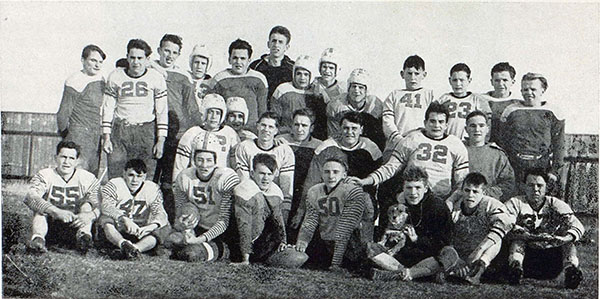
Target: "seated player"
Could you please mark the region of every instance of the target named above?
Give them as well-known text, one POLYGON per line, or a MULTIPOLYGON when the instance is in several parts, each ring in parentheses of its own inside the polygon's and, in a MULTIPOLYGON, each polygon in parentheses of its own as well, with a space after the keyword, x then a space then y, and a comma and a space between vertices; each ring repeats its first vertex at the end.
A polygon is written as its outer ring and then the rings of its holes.
POLYGON ((298 268, 309 257, 305 254, 297 252, 287 245, 287 240, 285 226, 281 209, 281 205, 283 201, 283 194, 277 185, 273 183, 274 175, 277 170, 277 163, 271 155, 265 154, 257 154, 253 159, 253 169, 251 173, 251 179, 244 179, 234 190, 234 208, 240 239, 240 248, 242 256, 242 264, 261 262, 275 266, 286 266, 278 262, 280 258, 284 258, 285 251, 301 261, 295 264, 298 268))
POLYGON ((397 196, 397 202, 405 205, 408 215, 404 232, 406 239, 404 247, 392 257, 379 246, 369 246, 368 251, 369 258, 384 270, 374 269, 373 280, 402 280, 406 281, 423 277, 429 277, 450 269, 457 264, 458 256, 456 252, 450 245, 453 230, 453 224, 449 210, 442 200, 430 190, 428 175, 424 168, 417 167, 410 167, 404 173, 404 191, 397 196))
POLYGON ((162 193, 158 185, 147 179, 147 168, 142 159, 131 159, 126 164, 121 177, 111 179, 102 189, 102 216, 98 219, 106 240, 119 248, 124 258, 129 259, 138 259, 142 252, 150 251, 163 242, 165 234, 170 230, 166 212, 163 207, 162 193))
MULTIPOLYGON (((248 109, 246 103, 244 99, 240 97, 231 97, 226 100, 227 114, 225 120, 225 124, 229 126, 235 130, 239 137, 241 142, 250 139, 255 139, 257 138, 256 134, 255 134, 246 127, 248 118, 248 109)), ((235 156, 235 145, 230 152, 230 156, 235 156)), ((228 165, 235 166, 235 164, 230 164, 228 165)))
POLYGON ((372 88, 372 84, 369 73, 364 69, 358 68, 353 70, 348 79, 348 91, 339 97, 331 100, 327 105, 327 129, 329 137, 336 137, 342 134, 342 129, 340 126, 340 121, 343 115, 351 111, 360 113, 364 121, 364 126, 363 135, 377 144, 381 151, 385 145, 385 138, 382 127, 382 113, 383 105, 381 100, 376 96, 368 93, 372 88))
MULTIPOLYGON (((437 101, 448 108, 449 113, 447 133, 456 136, 462 140, 466 139, 465 124, 465 120, 468 114, 475 110, 479 110, 491 117, 491 111, 486 98, 478 94, 474 94, 467 90, 471 80, 471 70, 465 63, 458 63, 451 68, 450 73, 449 82, 452 88, 452 92, 444 94, 437 101)), ((490 140, 488 135, 486 140, 490 140)))
POLYGON ((347 184, 343 182, 347 174, 347 164, 342 160, 332 157, 324 163, 322 173, 323 182, 312 186, 308 191, 306 202, 306 214, 302 223, 296 244, 296 250, 307 253, 309 257, 308 263, 318 268, 327 268, 337 272, 341 266, 354 270, 359 270, 363 263, 365 255, 365 248, 366 242, 362 242, 360 227, 361 222, 364 218, 366 205, 369 200, 361 188, 351 184, 347 184))
POLYGON ((303 55, 298 57, 294 65, 293 81, 283 83, 276 88, 270 101, 270 110, 281 116, 280 133, 287 133, 291 131, 293 124, 293 112, 299 109, 308 108, 312 110, 315 114, 316 119, 314 123, 316 138, 321 140, 326 139, 326 117, 325 113, 326 105, 322 97, 312 92, 311 79, 315 77, 316 72, 313 65, 316 65, 309 56, 303 55))
POLYGON ((229 225, 232 208, 232 196, 234 188, 239 184, 239 177, 232 169, 218 166, 216 162, 221 145, 213 142, 205 145, 201 148, 195 150, 193 158, 194 166, 186 169, 180 173, 175 182, 174 189, 177 216, 174 225, 174 232, 169 236, 169 240, 174 246, 174 258, 189 261, 211 261, 226 257, 226 250, 234 250, 231 235, 224 235, 229 225))
POLYGON ((323 96, 325 105, 327 104, 332 100, 339 97, 343 93, 347 91, 347 89, 343 81, 337 81, 337 75, 340 70, 338 57, 335 50, 332 48, 326 48, 323 52, 319 61, 319 69, 320 77, 316 77, 313 82, 314 88, 314 92, 323 96))
POLYGON ((31 179, 29 190, 25 198, 24 202, 34 213, 32 221, 32 236, 28 246, 33 252, 42 253, 48 252, 46 245, 61 245, 69 247, 75 247, 85 254, 93 246, 91 230, 92 223, 100 213, 98 209, 99 202, 98 197, 98 190, 100 183, 93 174, 83 169, 76 168, 80 152, 80 147, 72 141, 61 141, 57 146, 55 159, 57 164, 55 168, 46 168, 41 170, 31 179))
POLYGON ((509 214, 504 204, 497 199, 483 194, 487 183, 485 176, 477 172, 470 172, 463 182, 459 200, 455 202, 447 200, 446 203, 451 210, 454 232, 452 244, 458 253, 461 259, 455 267, 450 270, 451 275, 457 276, 472 284, 479 285, 481 277, 489 266, 491 262, 498 254, 504 237, 514 224, 516 218, 509 214))
POLYGON ((576 289, 583 278, 579 265, 575 243, 582 237, 585 231, 584 227, 578 219, 569 205, 560 199, 546 195, 547 185, 549 181, 548 174, 542 169, 531 169, 526 172, 525 181, 526 195, 513 197, 505 203, 509 213, 516 218, 516 224, 510 233, 509 262, 509 283, 514 284, 519 284, 522 277, 527 277, 539 279, 551 279, 557 277, 560 273, 564 273, 564 287, 571 289, 576 289))
POLYGON ((192 166, 192 155, 196 149, 200 148, 206 143, 217 143, 221 145, 216 153, 216 162, 219 167, 233 167, 233 165, 228 165, 231 148, 235 146, 239 142, 239 138, 235 130, 223 123, 227 114, 227 108, 224 100, 220 95, 214 94, 209 94, 204 97, 201 109, 202 113, 205 117, 203 126, 194 126, 186 131, 179 142, 173 170, 173 182, 176 179, 178 174, 185 169, 192 166))

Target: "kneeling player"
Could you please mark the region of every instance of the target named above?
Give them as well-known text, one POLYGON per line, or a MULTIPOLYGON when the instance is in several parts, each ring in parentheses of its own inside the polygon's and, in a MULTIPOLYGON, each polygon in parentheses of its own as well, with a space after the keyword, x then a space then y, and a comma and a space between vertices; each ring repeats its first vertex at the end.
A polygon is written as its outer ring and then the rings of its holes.
POLYGON ((281 209, 281 205, 283 201, 283 194, 279 187, 273 183, 274 174, 277 170, 276 160, 269 154, 257 154, 253 159, 253 169, 251 173, 251 179, 244 179, 234 190, 235 212, 240 238, 240 247, 242 255, 242 264, 247 264, 251 262, 265 262, 270 265, 285 267, 300 267, 309 257, 304 253, 297 252, 287 245, 286 231, 281 209))
POLYGON ((111 179, 102 189, 102 215, 99 221, 104 233, 106 240, 115 246, 119 247, 124 258, 129 259, 138 259, 141 253, 149 251, 162 242, 164 234, 168 231, 168 224, 167 215, 163 205, 162 193, 158 185, 147 179, 147 169, 143 160, 137 159, 131 159, 126 163, 122 177, 111 179))
POLYGON ((239 183, 239 177, 231 168, 217 167, 217 152, 221 146, 216 143, 209 143, 194 152, 193 159, 194 167, 187 168, 179 174, 175 182, 174 189, 176 209, 176 218, 174 226, 175 231, 170 235, 169 240, 174 246, 174 257, 181 260, 192 261, 211 261, 223 258, 226 251, 225 246, 233 247, 233 238, 227 238, 222 235, 229 226, 232 202, 232 194, 234 189, 239 183))
POLYGON ((342 182, 347 177, 347 165, 340 159, 333 157, 326 160, 322 169, 322 176, 323 182, 313 186, 307 192, 306 213, 299 232, 296 244, 296 250, 309 253, 309 263, 319 268, 328 268, 337 272, 342 265, 352 270, 360 268, 365 257, 361 234, 361 219, 364 215, 367 203, 370 200, 368 196, 360 187, 342 182))
POLYGON ((25 203, 34 213, 32 221, 32 238, 28 245, 29 249, 35 252, 42 253, 47 252, 46 243, 50 245, 59 244, 77 248, 84 253, 93 245, 91 232, 92 222, 98 217, 98 192, 99 182, 94 175, 83 169, 76 169, 81 147, 70 141, 62 141, 58 144, 56 157, 57 167, 42 169, 31 179, 29 190, 25 199, 25 203))

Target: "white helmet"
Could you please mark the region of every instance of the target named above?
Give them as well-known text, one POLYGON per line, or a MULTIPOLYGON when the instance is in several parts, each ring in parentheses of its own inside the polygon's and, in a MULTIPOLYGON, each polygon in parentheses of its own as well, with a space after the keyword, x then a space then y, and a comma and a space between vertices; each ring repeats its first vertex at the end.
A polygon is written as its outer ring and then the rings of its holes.
POLYGON ((194 56, 199 56, 207 58, 208 62, 207 65, 206 72, 208 72, 212 64, 212 56, 208 50, 208 48, 203 44, 196 44, 193 48, 192 52, 190 53, 189 60, 190 68, 192 67, 194 56))
POLYGON ((249 113, 245 99, 240 97, 230 97, 226 100, 226 104, 228 112, 239 112, 243 113, 244 117, 244 125, 246 125, 248 120, 248 113, 249 113))
POLYGON ((357 68, 352 71, 347 81, 349 87, 352 83, 355 83, 367 86, 367 88, 369 87, 370 83, 370 76, 368 72, 364 69, 360 68, 357 68))
POLYGON ((219 156, 221 156, 217 153, 224 151, 222 149, 223 145, 220 144, 220 140, 216 134, 199 134, 193 139, 192 143, 193 155, 195 156, 197 151, 210 152, 214 153, 215 159, 216 163, 219 156))
POLYGON ((338 70, 339 72, 339 67, 338 58, 333 48, 328 48, 323 51, 323 52, 319 61, 319 69, 321 65, 321 64, 325 62, 334 64, 336 67, 336 74, 338 70))
POLYGON ((297 68, 301 68, 306 70, 310 72, 311 78, 311 79, 316 77, 317 72, 315 70, 316 65, 311 57, 307 55, 300 55, 296 60, 293 69, 293 75, 295 75, 296 71, 297 68))
POLYGON ((222 115, 220 122, 221 125, 224 121, 227 113, 227 107, 225 101, 221 95, 215 94, 207 94, 202 100, 200 108, 200 111, 205 119, 208 114, 207 113, 209 109, 218 109, 222 111, 222 115))

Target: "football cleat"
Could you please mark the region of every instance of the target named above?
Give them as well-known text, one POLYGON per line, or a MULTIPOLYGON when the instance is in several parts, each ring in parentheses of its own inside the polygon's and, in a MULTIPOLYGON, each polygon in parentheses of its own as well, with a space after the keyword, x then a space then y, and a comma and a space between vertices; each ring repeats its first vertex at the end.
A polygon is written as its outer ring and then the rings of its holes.
POLYGON ((290 247, 278 252, 273 253, 266 261, 266 264, 272 266, 284 268, 298 268, 302 266, 309 258, 307 254, 303 252, 300 252, 295 249, 290 247))
POLYGON ((403 272, 404 268, 402 271, 391 271, 374 268, 373 267, 372 277, 371 275, 372 280, 381 281, 395 281, 404 280, 403 277, 403 272))
POLYGON ((82 233, 77 239, 77 249, 83 254, 87 254, 88 250, 92 248, 94 244, 93 243, 92 236, 86 233, 82 233))
POLYGON ((509 284, 514 285, 519 285, 521 280, 523 276, 523 269, 521 265, 515 262, 511 264, 507 274, 507 277, 509 284))
POLYGON ((48 252, 48 249, 46 248, 45 241, 44 239, 38 236, 37 236, 31 240, 28 244, 28 248, 31 252, 38 253, 44 253, 48 252))
POLYGON ((451 246, 446 246, 441 249, 441 250, 437 258, 437 260, 442 266, 444 270, 444 271, 448 271, 458 263, 459 257, 459 256, 455 249, 451 246))
POLYGON ((579 285, 583 279, 583 274, 581 270, 576 267, 572 265, 566 268, 565 269, 565 280, 564 278, 565 287, 569 289, 576 289, 579 285))
POLYGON ((473 263, 472 268, 469 274, 465 279, 469 284, 474 285, 480 285, 480 279, 486 268, 484 262, 480 260, 478 260, 473 263))
POLYGON ((124 256, 127 260, 136 260, 140 258, 141 254, 140 250, 136 247, 131 242, 127 240, 122 243, 121 247, 121 251, 124 256))

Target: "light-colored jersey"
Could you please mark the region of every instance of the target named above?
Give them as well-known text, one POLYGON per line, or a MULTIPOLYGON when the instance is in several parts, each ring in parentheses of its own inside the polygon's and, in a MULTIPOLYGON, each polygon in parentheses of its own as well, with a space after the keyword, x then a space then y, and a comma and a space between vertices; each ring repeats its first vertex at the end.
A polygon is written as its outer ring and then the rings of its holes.
POLYGON ((131 192, 126 183, 124 178, 118 177, 110 180, 102 189, 102 213, 112 218, 116 221, 122 216, 132 219, 137 225, 143 226, 155 223, 162 227, 168 224, 167 215, 163 205, 162 193, 158 185, 151 181, 145 180, 136 192, 131 192))
MULTIPOLYGON (((281 118, 280 132, 285 133, 289 132, 293 126, 293 114, 295 110, 306 108, 307 106, 307 95, 312 92, 308 90, 296 88, 291 82, 286 82, 279 85, 275 90, 269 102, 271 111, 276 112, 281 118)), ((323 113, 318 111, 314 111, 314 113, 323 113)))
POLYGON ((124 68, 118 68, 109 75, 106 85, 103 105, 102 110, 102 133, 111 133, 113 121, 116 118, 134 124, 152 122, 156 120, 157 136, 167 136, 168 118, 167 88, 164 76, 156 70, 149 68, 142 76, 135 78, 129 76, 124 68))
POLYGON ((98 192, 100 183, 93 174, 83 169, 76 169, 70 178, 65 181, 57 172, 55 168, 46 168, 41 170, 31 179, 28 193, 25 200, 26 205, 36 213, 43 214, 49 207, 53 206, 76 213, 80 213, 80 207, 86 202, 90 204, 93 209, 99 206, 98 192))
POLYGON ((347 88, 345 82, 337 80, 330 86, 326 86, 321 82, 320 77, 316 77, 312 84, 314 88, 315 93, 320 94, 324 99, 325 104, 327 104, 334 99, 340 97, 343 93, 347 92, 347 88))
POLYGON ((210 240, 222 234, 228 226, 232 202, 231 196, 235 187, 240 181, 238 176, 231 168, 216 167, 209 179, 205 181, 198 177, 195 168, 189 168, 180 173, 174 184, 173 189, 175 200, 175 207, 178 217, 191 208, 197 209, 199 216, 198 226, 208 231, 204 234, 210 240))
POLYGON ((389 94, 383 103, 383 132, 388 140, 393 138, 402 137, 410 131, 422 127, 425 117, 425 113, 430 104, 434 101, 433 91, 429 89, 422 88, 411 91, 404 89, 395 90, 389 94))
MULTIPOLYGON (((476 110, 482 111, 488 115, 491 119, 492 113, 486 98, 478 94, 474 94, 469 91, 466 96, 459 98, 450 93, 443 94, 437 101, 448 108, 449 114, 447 133, 458 137, 462 140, 466 140, 468 136, 465 129, 466 123, 466 118, 468 114, 476 110)), ((487 125, 491 127, 491 123, 487 125)))
POLYGON ((180 172, 189 167, 193 166, 193 156, 195 151, 199 149, 206 148, 207 144, 219 144, 219 150, 216 154, 216 163, 218 167, 227 167, 234 168, 236 165, 228 165, 230 152, 235 145, 239 143, 239 138, 237 133, 230 127, 226 125, 216 131, 208 131, 199 126, 195 126, 187 130, 182 136, 179 142, 175 158, 173 174, 173 180, 175 180, 180 172))

